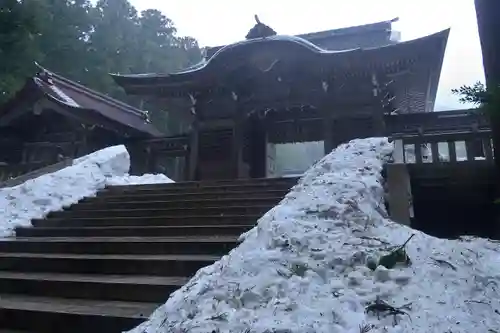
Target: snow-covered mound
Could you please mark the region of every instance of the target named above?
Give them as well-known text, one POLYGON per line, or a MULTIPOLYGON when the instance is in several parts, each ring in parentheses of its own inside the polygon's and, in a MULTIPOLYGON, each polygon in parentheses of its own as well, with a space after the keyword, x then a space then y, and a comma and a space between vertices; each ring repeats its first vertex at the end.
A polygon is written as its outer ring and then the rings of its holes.
POLYGON ((107 148, 74 160, 73 165, 53 173, 41 176, 14 187, 0 189, 0 237, 11 235, 15 226, 31 226, 31 219, 42 218, 50 212, 61 210, 65 207, 75 203, 84 198, 95 196, 98 191, 108 185, 117 185, 151 183, 169 183, 173 181, 164 175, 145 175, 144 177, 128 176, 130 165, 130 157, 125 147, 121 145, 107 148))
POLYGON ((129 175, 119 176, 115 176, 107 180, 107 185, 131 185, 150 184, 171 183, 174 181, 162 174, 145 174, 141 176, 133 176, 129 175))
POLYGON ((500 330, 500 308, 498 291, 500 254, 495 243, 480 239, 455 241, 437 239, 388 220, 383 206, 382 167, 393 147, 385 139, 362 139, 342 145, 311 168, 280 204, 260 219, 257 226, 242 237, 242 244, 214 264, 199 271, 192 280, 179 290, 144 323, 132 331, 133 333, 260 332, 334 333, 387 332, 395 333, 496 332, 500 330), (410 266, 401 265, 389 270, 380 266, 373 271, 367 267, 370 257, 378 258, 389 253, 389 248, 402 244, 414 233, 405 249, 412 262, 410 266), (402 313, 388 316, 386 312, 367 312, 366 307, 378 299, 385 302, 402 313))

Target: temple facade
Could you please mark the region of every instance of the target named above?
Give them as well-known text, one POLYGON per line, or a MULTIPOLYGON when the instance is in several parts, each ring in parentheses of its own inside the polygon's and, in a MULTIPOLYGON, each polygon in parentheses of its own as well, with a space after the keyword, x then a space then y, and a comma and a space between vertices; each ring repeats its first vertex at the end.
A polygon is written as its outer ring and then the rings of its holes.
MULTIPOLYGON (((230 45, 208 49, 207 58, 201 63, 182 71, 164 74, 113 75, 114 80, 129 94, 140 96, 145 99, 161 100, 169 112, 179 112, 185 115, 191 125, 190 135, 189 178, 196 179, 266 177, 269 143, 281 143, 323 141, 325 152, 329 152, 339 144, 355 138, 387 135, 386 117, 397 114, 429 113, 433 110, 449 29, 415 40, 400 42, 391 28, 392 20, 368 25, 296 36, 285 36, 271 33, 261 37, 253 37, 230 45)), ((258 22, 252 31, 258 31, 264 25, 258 22)))

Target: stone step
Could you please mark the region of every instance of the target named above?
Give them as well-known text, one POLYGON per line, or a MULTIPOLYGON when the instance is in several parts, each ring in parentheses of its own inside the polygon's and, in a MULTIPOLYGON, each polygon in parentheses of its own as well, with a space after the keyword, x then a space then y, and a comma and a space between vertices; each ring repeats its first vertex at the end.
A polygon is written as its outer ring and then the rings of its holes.
POLYGON ((139 275, 85 275, 54 273, 32 273, 0 271, 0 294, 27 294, 33 296, 107 300, 164 303, 168 299, 169 295, 187 282, 189 278, 181 277, 149 276, 139 275))
POLYGON ((81 227, 65 227, 61 226, 51 227, 17 227, 15 230, 17 236, 22 237, 116 237, 128 237, 132 236, 141 237, 168 236, 174 237, 179 236, 225 235, 234 235, 238 236, 252 228, 254 224, 242 224, 236 225, 226 225, 222 224, 218 225, 190 225, 168 226, 136 226, 132 225, 126 226, 81 227))
POLYGON ((162 186, 154 187, 126 186, 118 186, 106 188, 99 192, 99 196, 105 196, 129 193, 142 194, 149 194, 156 193, 169 194, 173 193, 178 194, 198 192, 198 193, 215 192, 222 193, 220 192, 237 191, 255 191, 259 192, 263 190, 288 190, 292 188, 294 184, 282 183, 268 184, 264 183, 254 184, 235 184, 230 183, 222 185, 210 185, 199 187, 188 187, 162 186))
POLYGON ((8 329, 36 331, 38 333, 86 333, 90 332, 97 333, 120 333, 131 329, 146 320, 149 315, 156 309, 158 303, 108 301, 98 300, 72 299, 41 297, 18 295, 0 294, 0 322, 3 328, 8 329))
POLYGON ((91 227, 114 226, 179 226, 196 225, 200 226, 209 225, 223 225, 234 224, 232 225, 242 224, 246 225, 253 224, 263 215, 261 214, 231 215, 227 215, 181 216, 155 216, 151 217, 147 215, 134 217, 100 217, 78 218, 71 217, 65 218, 58 218, 36 219, 31 221, 32 225, 36 227, 91 227))
POLYGON ((166 201, 189 200, 223 199, 238 199, 245 198, 249 200, 252 200, 256 198, 275 197, 283 197, 288 193, 288 189, 282 190, 245 191, 233 191, 197 192, 175 193, 152 193, 144 192, 137 194, 133 193, 120 193, 114 194, 108 193, 105 195, 100 194, 96 197, 82 199, 80 203, 116 202, 129 201, 166 201))
POLYGON ((120 186, 108 187, 95 198, 88 198, 64 211, 51 214, 45 219, 32 220, 33 227, 16 227, 16 238, 0 238, 0 329, 42 333, 125 332, 141 323, 176 290, 200 269, 212 264, 238 244, 239 235, 253 227, 260 217, 278 203, 295 183, 296 179, 263 179, 259 180, 191 182, 187 183, 120 186))
POLYGON ((288 186, 294 186, 297 182, 299 178, 288 177, 290 178, 275 178, 245 179, 233 180, 234 179, 221 180, 188 181, 184 182, 170 183, 148 184, 128 185, 107 186, 107 189, 120 191, 132 189, 132 190, 169 189, 192 188, 215 187, 223 187, 228 185, 233 186, 263 185, 268 186, 279 185, 284 184, 288 186))
POLYGON ((18 252, 29 253, 54 253, 77 254, 188 254, 207 254, 221 256, 227 253, 232 249, 237 246, 237 236, 206 236, 204 237, 60 237, 8 238, 0 239, 0 253, 14 253, 18 252))
POLYGON ((100 210, 133 209, 151 209, 172 208, 176 207, 183 208, 212 207, 217 206, 221 207, 244 206, 250 204, 260 206, 267 206, 272 207, 279 203, 283 197, 267 197, 265 198, 255 198, 251 199, 245 198, 206 199, 177 200, 141 201, 115 201, 109 202, 105 201, 91 202, 84 202, 76 204, 66 209, 66 211, 100 210))
POLYGON ((128 218, 133 217, 178 216, 184 216, 207 215, 215 216, 234 215, 262 215, 272 208, 272 205, 263 205, 259 206, 255 205, 250 206, 235 206, 223 207, 225 206, 210 207, 190 208, 176 207, 152 209, 113 209, 91 210, 82 210, 62 211, 50 213, 47 217, 47 219, 54 218, 63 218, 67 219, 80 218, 102 218, 111 217, 115 218, 128 217, 128 218))
POLYGON ((219 256, 203 255, 101 255, 79 254, 48 254, 26 253, 0 253, 0 270, 22 272, 49 272, 83 274, 117 274, 121 275, 132 274, 140 275, 183 276, 192 276, 195 272, 201 268, 211 264, 220 258, 219 256))

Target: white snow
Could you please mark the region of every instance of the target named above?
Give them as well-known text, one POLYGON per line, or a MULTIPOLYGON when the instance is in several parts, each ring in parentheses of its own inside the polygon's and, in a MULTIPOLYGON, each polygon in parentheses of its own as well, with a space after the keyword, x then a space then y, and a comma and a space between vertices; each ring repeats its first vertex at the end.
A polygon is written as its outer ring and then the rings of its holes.
POLYGON ((129 176, 130 157, 125 147, 121 145, 107 148, 74 160, 73 165, 53 173, 41 176, 14 187, 0 189, 0 237, 10 236, 16 226, 31 226, 31 219, 42 218, 50 212, 62 210, 63 208, 75 203, 84 198, 95 196, 98 191, 108 185, 119 185, 157 183, 169 183, 173 181, 164 175, 144 175, 143 177, 129 176))
POLYGON ((129 175, 119 176, 115 176, 107 179, 107 185, 131 185, 148 184, 171 183, 174 181, 162 174, 145 174, 141 176, 133 176, 129 175))
POLYGON ((500 254, 497 243, 482 239, 441 240, 387 220, 383 204, 382 167, 393 147, 384 139, 355 140, 339 147, 308 170, 282 202, 259 220, 257 226, 242 237, 243 243, 219 261, 199 271, 184 287, 172 294, 169 300, 154 313, 148 321, 131 331, 135 333, 174 333, 241 332, 360 333, 360 325, 372 325, 370 332, 406 333, 411 332, 429 333, 496 332, 500 330, 500 296, 498 292, 500 273, 500 254), (374 271, 366 267, 366 259, 386 254, 389 247, 402 244, 412 233, 416 234, 405 247, 413 265, 386 269, 379 267, 374 271), (365 306, 379 297, 395 307, 412 303, 407 315, 399 315, 395 325, 393 317, 366 313, 365 306))

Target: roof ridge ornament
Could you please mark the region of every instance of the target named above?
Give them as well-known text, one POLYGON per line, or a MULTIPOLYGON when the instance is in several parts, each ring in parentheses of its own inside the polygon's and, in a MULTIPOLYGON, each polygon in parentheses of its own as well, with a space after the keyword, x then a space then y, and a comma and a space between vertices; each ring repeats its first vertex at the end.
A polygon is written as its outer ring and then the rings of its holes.
POLYGON ((270 27, 264 24, 259 20, 258 15, 254 15, 256 22, 257 22, 254 26, 248 33, 245 38, 248 40, 249 39, 265 38, 277 35, 277 32, 270 27))

